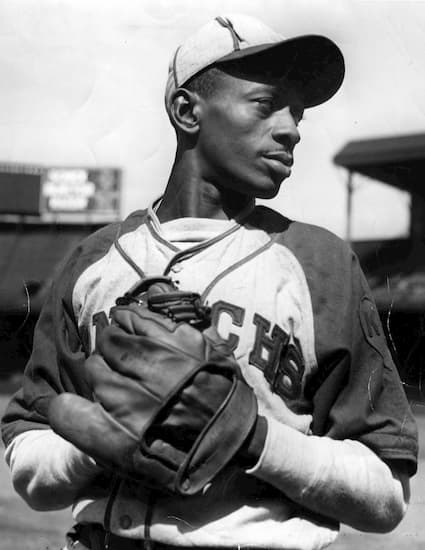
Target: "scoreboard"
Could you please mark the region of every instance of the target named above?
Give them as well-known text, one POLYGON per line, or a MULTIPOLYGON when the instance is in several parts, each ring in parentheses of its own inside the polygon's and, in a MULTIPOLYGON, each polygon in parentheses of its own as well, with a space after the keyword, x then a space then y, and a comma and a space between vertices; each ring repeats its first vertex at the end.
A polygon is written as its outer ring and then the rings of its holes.
POLYGON ((121 198, 121 172, 119 168, 106 167, 102 168, 78 167, 52 167, 32 165, 0 163, 0 217, 4 219, 8 217, 25 216, 38 218, 42 221, 82 223, 93 222, 107 223, 119 219, 121 198))

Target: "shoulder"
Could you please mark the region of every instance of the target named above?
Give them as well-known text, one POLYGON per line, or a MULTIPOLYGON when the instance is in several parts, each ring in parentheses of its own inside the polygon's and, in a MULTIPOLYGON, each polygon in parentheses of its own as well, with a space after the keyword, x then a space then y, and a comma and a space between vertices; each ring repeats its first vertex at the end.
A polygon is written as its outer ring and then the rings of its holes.
POLYGON ((134 212, 121 222, 117 222, 104 226, 91 234, 75 246, 64 258, 57 270, 57 274, 55 278, 55 287, 66 296, 71 296, 72 290, 80 276, 92 265, 99 261, 102 257, 106 256, 116 240, 120 237, 130 232, 135 231, 146 222, 147 210, 139 210, 134 212))
POLYGON ((112 245, 116 239, 128 233, 136 230, 137 228, 145 223, 147 215, 147 210, 139 210, 130 214, 127 218, 120 222, 116 222, 103 227, 94 232, 79 243, 78 247, 79 253, 83 250, 91 251, 89 250, 103 250, 112 245))
POLYGON ((105 254, 118 238, 130 232, 134 231, 146 222, 147 210, 139 210, 134 212, 121 222, 116 222, 103 227, 94 232, 79 243, 69 257, 67 264, 68 269, 72 265, 76 267, 85 267, 89 264, 98 260, 101 256, 105 254))
POLYGON ((360 297, 367 293, 367 284, 357 257, 348 243, 327 229, 311 224, 291 220, 268 208, 259 207, 254 222, 270 234, 273 241, 273 246, 285 248, 286 253, 289 254, 298 267, 298 272, 306 282, 314 314, 325 311, 331 311, 333 315, 347 307, 358 307, 360 297))
POLYGON ((258 206, 249 219, 249 224, 262 229, 270 234, 278 245, 285 246, 295 255, 302 265, 312 263, 316 266, 334 264, 350 264, 355 256, 348 243, 330 231, 322 227, 290 219, 270 208, 263 206, 258 206))

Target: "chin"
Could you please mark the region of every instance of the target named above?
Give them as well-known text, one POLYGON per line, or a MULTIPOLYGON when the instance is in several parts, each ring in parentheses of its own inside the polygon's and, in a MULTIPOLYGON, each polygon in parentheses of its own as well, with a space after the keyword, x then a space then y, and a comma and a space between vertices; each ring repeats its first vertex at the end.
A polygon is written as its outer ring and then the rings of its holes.
POLYGON ((255 189, 255 190, 254 194, 256 198, 263 199, 271 199, 275 197, 279 193, 283 180, 276 183, 275 181, 271 186, 270 184, 266 186, 259 188, 255 189))
POLYGON ((279 193, 282 182, 285 178, 278 179, 275 177, 270 177, 263 174, 258 175, 250 174, 249 175, 245 174, 238 177, 232 176, 232 185, 228 187, 238 194, 255 199, 253 198, 264 199, 270 199, 275 197, 279 193))

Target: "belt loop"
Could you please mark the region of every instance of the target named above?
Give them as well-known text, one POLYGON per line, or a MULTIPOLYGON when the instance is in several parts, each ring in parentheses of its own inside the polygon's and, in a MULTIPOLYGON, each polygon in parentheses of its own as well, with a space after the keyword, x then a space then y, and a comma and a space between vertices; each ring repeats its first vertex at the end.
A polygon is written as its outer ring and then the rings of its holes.
POLYGON ((111 481, 111 489, 105 510, 104 517, 104 523, 103 527, 105 532, 103 544, 104 550, 110 550, 111 526, 111 518, 113 505, 121 485, 121 478, 114 474, 111 481))
POLYGON ((105 532, 104 541, 104 550, 109 550, 110 548, 110 539, 111 535, 110 531, 106 530, 105 532))
POLYGON ((147 501, 147 506, 145 518, 144 534, 143 547, 144 550, 155 550, 155 544, 150 535, 150 531, 152 519, 153 512, 156 501, 156 493, 152 490, 149 494, 147 501))

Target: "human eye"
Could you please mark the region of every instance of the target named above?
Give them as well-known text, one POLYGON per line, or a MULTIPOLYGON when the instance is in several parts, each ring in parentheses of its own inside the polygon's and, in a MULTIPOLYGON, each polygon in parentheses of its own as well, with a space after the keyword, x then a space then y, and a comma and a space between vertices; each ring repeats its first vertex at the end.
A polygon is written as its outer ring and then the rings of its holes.
POLYGON ((271 114, 274 109, 274 99, 271 97, 259 97, 254 100, 257 106, 260 113, 264 115, 271 114))

